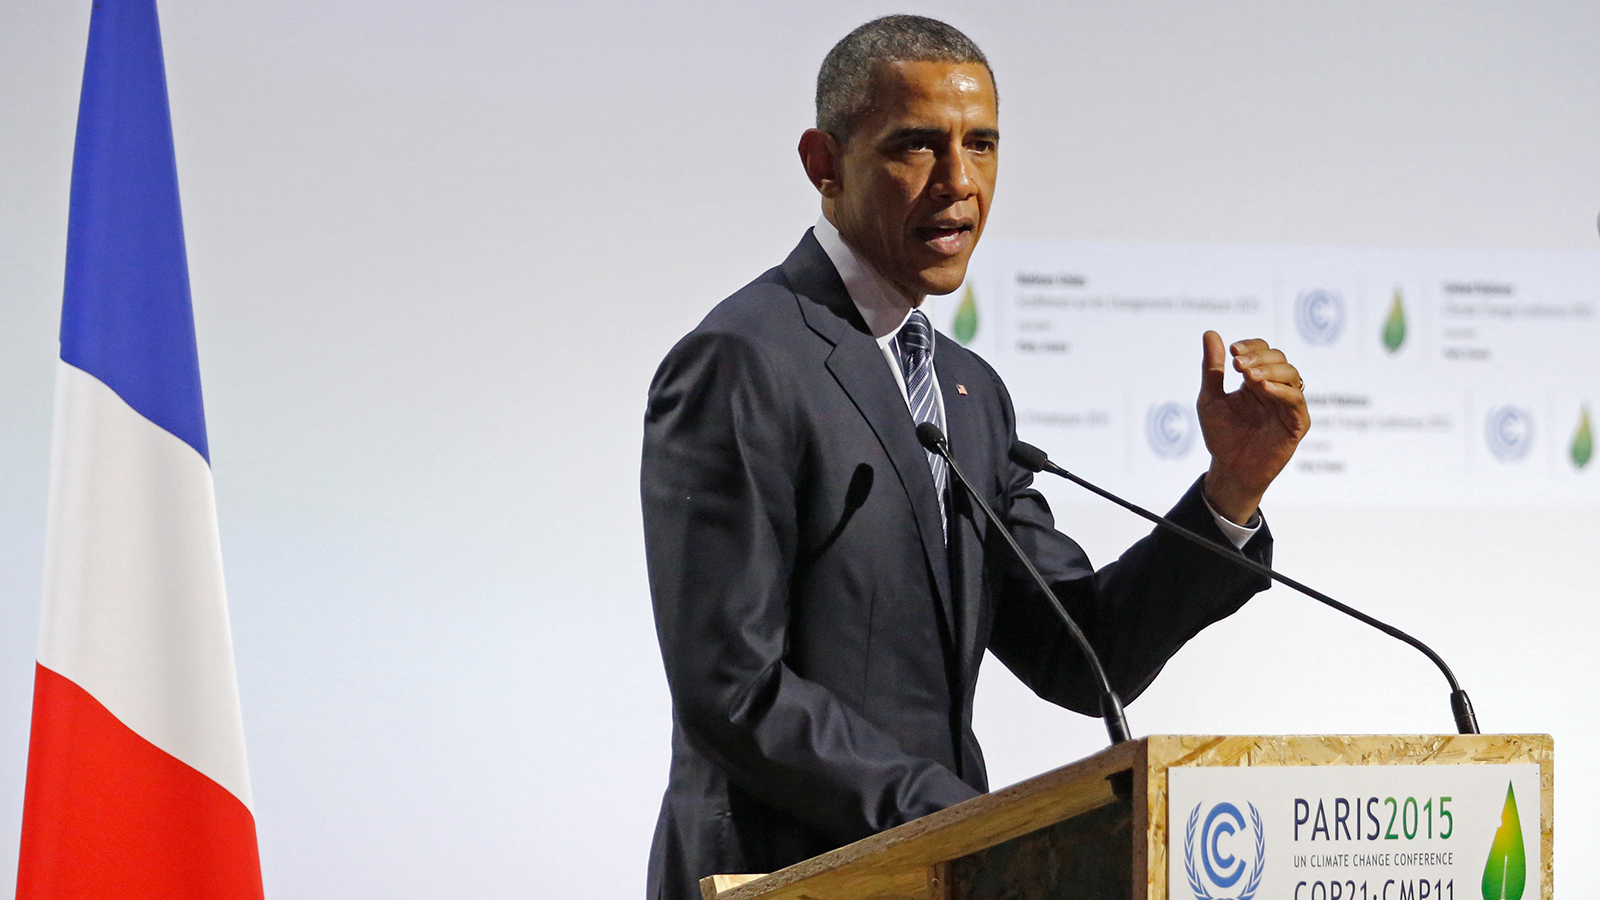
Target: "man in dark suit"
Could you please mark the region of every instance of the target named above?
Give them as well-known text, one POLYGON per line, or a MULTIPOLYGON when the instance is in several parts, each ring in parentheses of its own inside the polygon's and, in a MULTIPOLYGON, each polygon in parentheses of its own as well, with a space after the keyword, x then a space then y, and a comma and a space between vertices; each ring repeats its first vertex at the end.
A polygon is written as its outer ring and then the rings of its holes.
MULTIPOLYGON (((1085 661, 993 528, 915 437, 915 424, 932 420, 947 432, 952 452, 1088 634, 1120 695, 1132 700, 1188 638, 1240 606, 1266 583, 1174 538, 1155 532, 1097 572, 1074 541, 1059 533, 1028 472, 1007 461, 1016 421, 1006 388, 985 361, 932 331, 918 307, 925 296, 957 289, 985 220, 994 181, 999 137, 993 76, 980 50, 950 25, 898 15, 863 25, 833 48, 818 79, 818 125, 800 139, 801 162, 822 197, 823 216, 784 262, 718 305, 664 360, 652 383, 646 419, 642 488, 648 566, 658 632, 673 702, 672 768, 650 858, 649 897, 692 900, 706 874, 771 871, 975 796, 988 788, 983 760, 971 728, 973 692, 986 648, 1050 702, 1093 714, 1098 698, 1085 661)), ((1267 562, 1271 541, 1256 506, 1309 424, 1298 376, 1279 352, 1256 340, 1231 346, 1242 389, 1223 392, 1225 353, 1220 337, 1205 334, 1199 413, 1213 463, 1171 512, 1179 522, 1267 562)))

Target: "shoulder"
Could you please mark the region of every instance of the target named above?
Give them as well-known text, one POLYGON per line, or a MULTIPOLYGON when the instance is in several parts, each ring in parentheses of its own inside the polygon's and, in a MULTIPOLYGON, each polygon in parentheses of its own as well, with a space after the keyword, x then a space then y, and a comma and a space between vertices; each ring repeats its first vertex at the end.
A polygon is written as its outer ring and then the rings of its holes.
POLYGON ((742 337, 754 341, 769 339, 790 332, 797 326, 805 327, 799 309, 799 297, 786 279, 780 267, 774 267, 715 305, 689 335, 722 335, 732 338, 742 337))
POLYGON ((826 349, 813 346, 820 343, 807 326, 800 307, 804 300, 790 283, 781 266, 772 268, 715 305, 694 329, 677 341, 659 365, 650 388, 650 409, 654 409, 672 397, 708 392, 726 397, 744 392, 773 397, 792 381, 795 372, 805 368, 801 361, 826 349))
POLYGON ((835 269, 809 231, 781 265, 768 270, 717 304, 669 353, 665 365, 683 353, 726 352, 763 359, 782 369, 825 357, 842 333, 852 328, 851 316, 859 318, 835 269))
POLYGON ((786 282, 780 269, 774 268, 717 303, 695 327, 675 344, 661 364, 663 372, 692 360, 719 359, 723 364, 741 367, 770 368, 793 348, 806 330, 796 293, 786 282))

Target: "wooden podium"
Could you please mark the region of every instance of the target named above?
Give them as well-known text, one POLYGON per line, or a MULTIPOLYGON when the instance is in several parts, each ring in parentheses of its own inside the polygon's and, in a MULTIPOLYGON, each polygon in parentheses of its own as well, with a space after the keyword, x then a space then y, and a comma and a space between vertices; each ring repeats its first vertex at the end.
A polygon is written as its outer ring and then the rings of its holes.
MULTIPOLYGON (((718 875, 701 880, 705 900, 1056 900, 1186 900, 1197 895, 1184 883, 1168 888, 1168 770, 1179 767, 1409 766, 1538 764, 1538 833, 1527 838, 1537 843, 1542 900, 1552 898, 1553 741, 1546 735, 1441 735, 1433 736, 1152 736, 1114 746, 1080 761, 766 875, 718 875)), ((1457 892, 1462 900, 1475 900, 1480 894, 1477 884, 1457 892)))

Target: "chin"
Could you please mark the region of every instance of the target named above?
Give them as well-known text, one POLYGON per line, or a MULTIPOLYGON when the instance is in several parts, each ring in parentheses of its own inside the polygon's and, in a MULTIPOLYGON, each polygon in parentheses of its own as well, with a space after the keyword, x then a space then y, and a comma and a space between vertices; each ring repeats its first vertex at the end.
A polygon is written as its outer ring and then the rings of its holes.
POLYGON ((967 266, 964 260, 959 268, 949 269, 944 268, 920 273, 923 291, 929 295, 946 295, 958 290, 965 280, 967 266))

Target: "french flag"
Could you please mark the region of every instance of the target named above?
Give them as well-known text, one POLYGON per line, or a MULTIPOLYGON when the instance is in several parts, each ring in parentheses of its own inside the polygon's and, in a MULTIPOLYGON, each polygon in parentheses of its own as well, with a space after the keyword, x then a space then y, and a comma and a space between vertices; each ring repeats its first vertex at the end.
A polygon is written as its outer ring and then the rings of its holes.
POLYGON ((154 0, 94 0, 75 145, 50 482, 43 600, 17 891, 18 900, 92 900, 96 898, 261 898, 262 886, 227 609, 200 383, 163 60, 154 0))

